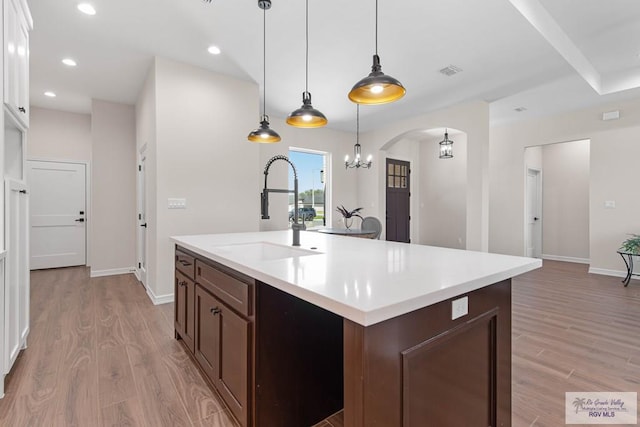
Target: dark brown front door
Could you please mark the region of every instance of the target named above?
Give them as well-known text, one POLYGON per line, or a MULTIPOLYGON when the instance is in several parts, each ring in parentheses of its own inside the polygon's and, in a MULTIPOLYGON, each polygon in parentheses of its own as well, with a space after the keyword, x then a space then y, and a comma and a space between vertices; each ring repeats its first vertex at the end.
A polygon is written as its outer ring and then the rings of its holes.
POLYGON ((409 162, 392 159, 386 159, 386 240, 410 243, 409 223, 410 219, 410 171, 409 162))

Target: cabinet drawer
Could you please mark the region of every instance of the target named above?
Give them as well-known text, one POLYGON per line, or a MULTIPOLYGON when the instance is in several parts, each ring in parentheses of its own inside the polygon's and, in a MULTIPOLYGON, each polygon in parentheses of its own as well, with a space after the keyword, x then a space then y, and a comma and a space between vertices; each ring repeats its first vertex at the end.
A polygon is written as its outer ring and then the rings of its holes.
POLYGON ((214 267, 204 263, 198 259, 196 262, 196 282, 211 292, 223 302, 239 313, 245 316, 250 316, 252 312, 251 287, 253 286, 253 280, 248 278, 244 282, 214 267))
POLYGON ((191 279, 195 279, 195 261, 194 257, 181 251, 176 248, 175 257, 175 268, 180 271, 184 274, 191 279))

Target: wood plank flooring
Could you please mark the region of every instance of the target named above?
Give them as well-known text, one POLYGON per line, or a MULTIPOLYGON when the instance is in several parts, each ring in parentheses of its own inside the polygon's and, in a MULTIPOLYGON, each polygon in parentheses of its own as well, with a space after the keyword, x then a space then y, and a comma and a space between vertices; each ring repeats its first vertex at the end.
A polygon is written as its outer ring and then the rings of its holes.
MULTIPOLYGON (((31 329, 28 349, 21 354, 6 382, 6 397, 0 400, 0 426, 198 426, 237 427, 219 398, 207 385, 184 349, 173 337, 173 303, 153 307, 141 285, 130 275, 90 279, 86 267, 32 271, 31 329)), ((635 280, 625 289, 617 278, 587 274, 586 265, 544 261, 544 268, 513 279, 513 427, 564 425, 564 391, 640 391, 640 281, 635 280)), ((340 413, 320 423, 317 427, 344 427, 340 413)))
POLYGON ((215 393, 211 391, 181 345, 173 337, 173 305, 153 306, 142 287, 132 275, 125 275, 90 279, 88 269, 78 267, 31 272, 31 328, 27 350, 22 352, 6 382, 6 397, 0 400, 0 426, 217 426, 237 426, 215 393))

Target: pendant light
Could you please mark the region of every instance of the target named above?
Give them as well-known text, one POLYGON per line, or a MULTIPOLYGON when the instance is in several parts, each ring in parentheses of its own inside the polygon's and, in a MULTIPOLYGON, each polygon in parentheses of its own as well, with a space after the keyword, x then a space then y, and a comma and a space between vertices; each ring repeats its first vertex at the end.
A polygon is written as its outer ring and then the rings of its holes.
POLYGON ((354 146, 354 160, 349 161, 349 155, 345 156, 345 169, 354 168, 362 168, 367 169, 371 167, 372 163, 372 157, 370 154, 367 158, 366 162, 361 161, 361 147, 359 143, 359 104, 357 104, 357 122, 356 143, 354 146))
POLYGON ((398 80, 390 76, 383 73, 378 54, 378 0, 376 0, 375 19, 375 53, 373 56, 373 61, 372 70, 370 74, 356 83, 348 94, 350 100, 359 104, 383 104, 393 102, 405 96, 406 90, 398 80))
POLYGON ((440 149, 440 154, 439 158, 444 159, 453 158, 453 154, 452 147, 453 141, 448 139, 448 129, 445 130, 444 138, 445 139, 440 142, 439 141, 440 149))
POLYGON ((306 0, 306 58, 305 91, 302 95, 302 99, 303 103, 301 107, 290 113, 286 121, 291 126, 302 128, 313 128, 325 126, 328 122, 323 113, 313 107, 311 101, 311 95, 308 90, 309 47, 309 29, 308 31, 309 25, 308 0, 306 0))
POLYGON ((252 131, 248 136, 248 141, 259 143, 275 143, 281 141, 281 138, 277 132, 269 128, 269 118, 266 114, 266 10, 271 8, 271 0, 258 0, 258 7, 263 10, 263 110, 262 108, 263 113, 261 119, 259 128, 252 131))

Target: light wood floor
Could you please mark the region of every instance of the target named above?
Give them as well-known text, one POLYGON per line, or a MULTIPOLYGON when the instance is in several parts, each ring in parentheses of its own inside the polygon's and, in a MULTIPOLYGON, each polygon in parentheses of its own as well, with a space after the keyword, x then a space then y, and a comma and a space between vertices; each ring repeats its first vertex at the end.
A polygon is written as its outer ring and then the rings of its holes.
MULTIPOLYGON (((31 280, 32 296, 29 348, 21 354, 6 382, 6 397, 0 401, 0 426, 222 426, 236 427, 224 406, 208 387, 182 347, 173 337, 173 304, 153 306, 141 287, 131 275, 89 279, 85 267, 32 272, 31 280)), ((564 391, 640 391, 640 282, 634 279, 627 289, 615 278, 587 274, 587 267, 583 265, 546 261, 543 268, 514 279, 513 287, 513 426, 564 426, 564 391)), ((342 418, 338 415, 320 423, 319 427, 342 427, 342 418)))

